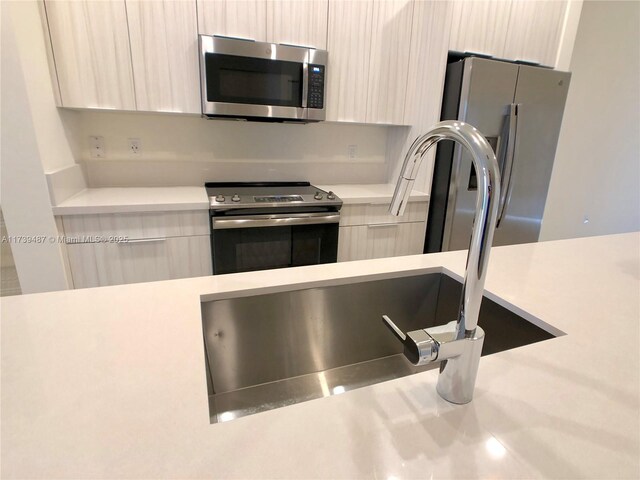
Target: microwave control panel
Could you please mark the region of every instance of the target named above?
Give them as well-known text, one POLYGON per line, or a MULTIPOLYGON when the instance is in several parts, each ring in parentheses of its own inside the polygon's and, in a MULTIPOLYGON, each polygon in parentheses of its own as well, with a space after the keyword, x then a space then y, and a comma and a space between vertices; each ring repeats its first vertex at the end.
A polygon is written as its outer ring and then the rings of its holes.
POLYGON ((324 89, 325 67, 324 65, 320 65, 308 64, 308 70, 309 86, 308 90, 307 107, 310 108, 315 108, 322 109, 324 100, 324 89))

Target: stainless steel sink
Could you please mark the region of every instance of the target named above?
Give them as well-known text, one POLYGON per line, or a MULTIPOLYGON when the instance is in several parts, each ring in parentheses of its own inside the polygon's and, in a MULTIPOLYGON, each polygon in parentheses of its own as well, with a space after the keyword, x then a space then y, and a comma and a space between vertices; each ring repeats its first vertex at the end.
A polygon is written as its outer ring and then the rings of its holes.
MULTIPOLYGON (((407 331, 439 325, 455 319, 458 311, 462 284, 443 272, 290 291, 278 293, 203 302, 202 309, 210 415, 211 423, 223 422, 244 416, 334 394, 412 374, 437 367, 438 363, 415 368, 402 355, 402 346, 389 332, 380 319, 383 314, 390 315, 402 330, 407 331)), ((540 322, 538 326, 484 296, 478 322, 486 334, 482 356, 553 338, 563 332, 540 322)))

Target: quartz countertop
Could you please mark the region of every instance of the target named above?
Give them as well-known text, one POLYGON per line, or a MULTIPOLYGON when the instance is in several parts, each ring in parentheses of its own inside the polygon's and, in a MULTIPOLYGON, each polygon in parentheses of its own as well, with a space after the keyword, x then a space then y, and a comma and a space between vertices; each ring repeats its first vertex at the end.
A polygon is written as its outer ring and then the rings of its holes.
MULTIPOLYGON (((333 191, 343 200, 344 204, 371 203, 389 203, 393 195, 395 188, 395 184, 342 184, 338 185, 318 185, 318 187, 326 191, 333 191)), ((410 195, 409 201, 429 201, 429 194, 413 189, 410 195)))
POLYGON ((474 400, 465 406, 449 404, 436 394, 437 369, 332 396, 213 425, 209 423, 200 302, 205 300, 444 270, 459 278, 464 272, 466 252, 452 252, 49 293, 1 298, 1 387, 2 478, 473 478, 636 478, 640 477, 639 401, 640 233, 493 248, 485 289, 493 299, 565 332, 563 336, 481 358, 474 400))
MULTIPOLYGON (((52 208, 54 215, 73 215, 111 213, 193 210, 209 209, 209 202, 205 187, 138 187, 90 188, 82 191, 52 208)), ((389 202, 394 192, 394 185, 388 184, 368 184, 366 185, 325 185, 317 187, 327 191, 332 190, 342 199, 345 204, 356 203, 382 203, 389 202)), ((410 197, 409 201, 428 201, 429 194, 414 190, 410 197)))
POLYGON ((54 215, 67 215, 139 212, 193 210, 209 209, 209 201, 204 187, 185 186, 187 187, 138 187, 90 188, 82 191, 52 208, 54 215))

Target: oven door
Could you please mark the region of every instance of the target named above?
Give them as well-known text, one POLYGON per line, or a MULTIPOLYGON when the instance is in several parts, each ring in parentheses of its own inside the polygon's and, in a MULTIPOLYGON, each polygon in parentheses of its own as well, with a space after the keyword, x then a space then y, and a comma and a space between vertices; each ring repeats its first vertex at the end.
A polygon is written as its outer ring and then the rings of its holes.
POLYGON ((236 217, 211 217, 212 227, 211 241, 212 245, 213 269, 214 274, 220 274, 318 264, 336 262, 337 255, 339 212, 325 213, 271 214, 236 217))

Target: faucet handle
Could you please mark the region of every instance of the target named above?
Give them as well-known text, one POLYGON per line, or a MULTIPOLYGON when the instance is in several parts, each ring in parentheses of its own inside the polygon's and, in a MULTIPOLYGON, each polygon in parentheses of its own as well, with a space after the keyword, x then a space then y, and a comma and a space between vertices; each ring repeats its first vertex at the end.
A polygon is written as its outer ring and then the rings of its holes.
POLYGON ((422 329, 409 332, 405 334, 387 315, 383 315, 382 318, 384 323, 394 335, 404 346, 404 355, 410 362, 417 366, 425 365, 432 362, 438 358, 438 342, 433 339, 426 331, 422 329))
POLYGON ((382 317, 383 321, 385 324, 394 335, 399 340, 403 343, 405 342, 407 337, 406 336, 402 331, 387 315, 383 315, 382 317))

